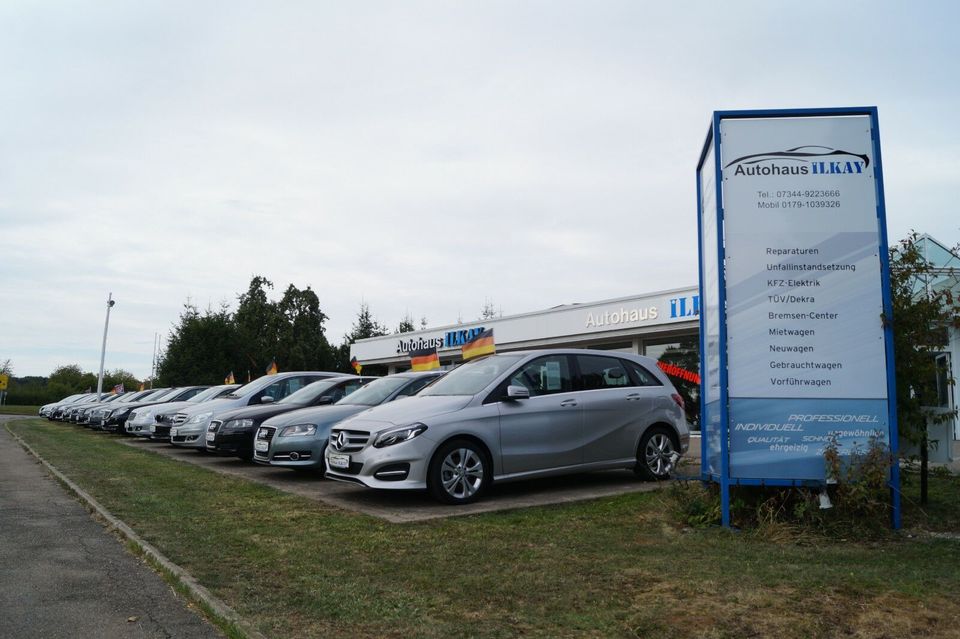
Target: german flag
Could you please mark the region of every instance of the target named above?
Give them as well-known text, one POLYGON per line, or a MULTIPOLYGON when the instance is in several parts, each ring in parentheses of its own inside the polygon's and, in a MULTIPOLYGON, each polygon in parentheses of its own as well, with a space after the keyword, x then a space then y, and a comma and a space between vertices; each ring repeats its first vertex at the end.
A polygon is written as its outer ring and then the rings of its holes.
POLYGON ((468 342, 462 346, 462 356, 465 361, 478 357, 495 353, 495 342, 492 328, 481 332, 468 342))
POLYGON ((266 375, 276 375, 278 372, 278 368, 275 360, 273 360, 266 370, 266 375))
POLYGON ((228 376, 224 379, 224 384, 235 384, 235 377, 233 371, 231 371, 228 376))
POLYGON ((411 367, 413 371, 426 371, 439 369, 440 365, 437 347, 432 347, 410 351, 411 367))
POLYGON ((358 376, 361 372, 362 366, 355 356, 350 360, 350 365, 355 371, 358 376))

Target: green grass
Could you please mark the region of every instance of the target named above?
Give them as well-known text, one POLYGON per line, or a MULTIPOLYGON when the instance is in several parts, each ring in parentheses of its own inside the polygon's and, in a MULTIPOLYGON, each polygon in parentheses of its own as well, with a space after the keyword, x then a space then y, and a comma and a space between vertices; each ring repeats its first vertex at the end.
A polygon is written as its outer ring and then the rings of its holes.
POLYGON ((16 405, 2 405, 0 408, 0 415, 28 415, 33 416, 37 415, 40 407, 38 406, 16 405))
MULTIPOLYGON (((923 535, 898 535, 868 542, 814 538, 775 543, 718 529, 682 530, 668 518, 667 494, 639 493, 576 504, 397 525, 345 511, 123 445, 110 436, 34 419, 16 422, 10 427, 48 460, 267 635, 278 637, 680 637, 955 637, 960 623, 960 542, 923 535)), ((936 477, 931 492, 946 515, 921 515, 908 503, 907 521, 916 528, 922 518, 956 522, 958 478, 936 477)))

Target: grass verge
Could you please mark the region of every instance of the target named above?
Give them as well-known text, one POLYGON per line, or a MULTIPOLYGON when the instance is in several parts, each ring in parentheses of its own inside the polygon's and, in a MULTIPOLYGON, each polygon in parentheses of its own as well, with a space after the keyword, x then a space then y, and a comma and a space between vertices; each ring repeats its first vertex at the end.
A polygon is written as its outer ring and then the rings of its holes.
MULTIPOLYGON (((717 529, 678 529, 667 515, 663 494, 639 493, 575 504, 401 525, 385 523, 122 445, 111 436, 37 420, 22 420, 10 427, 49 461, 269 637, 450 637, 708 637, 954 637, 960 622, 960 542, 948 539, 900 535, 881 540, 803 538, 782 544, 717 529)), ((956 490, 957 478, 935 478, 934 495, 956 490)))
POLYGON ((37 415, 40 407, 39 406, 17 405, 2 405, 0 408, 0 415, 26 415, 33 416, 37 415))

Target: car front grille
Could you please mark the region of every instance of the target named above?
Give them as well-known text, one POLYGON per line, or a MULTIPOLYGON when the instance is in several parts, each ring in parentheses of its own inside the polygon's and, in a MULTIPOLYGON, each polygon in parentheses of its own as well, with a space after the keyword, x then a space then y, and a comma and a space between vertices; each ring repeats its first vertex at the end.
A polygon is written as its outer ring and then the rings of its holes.
POLYGON ((187 415, 184 413, 177 413, 173 419, 173 425, 177 426, 184 423, 187 419, 187 415))
POLYGON ((218 420, 212 420, 207 429, 209 433, 210 432, 217 432, 222 424, 222 421, 218 420))
POLYGON ((340 429, 336 429, 331 431, 329 443, 330 448, 339 453, 351 453, 358 452, 365 447, 370 438, 370 433, 365 431, 359 431, 340 429), (344 433, 346 437, 346 442, 342 447, 338 447, 338 441, 340 437, 340 433, 344 433))
MULTIPOLYGON (((271 442, 276 433, 277 428, 268 426, 262 426, 256 430, 256 441, 264 441, 271 442)), ((264 459, 264 460, 269 459, 269 450, 265 451, 257 451, 255 448, 254 453, 255 458, 264 459)))

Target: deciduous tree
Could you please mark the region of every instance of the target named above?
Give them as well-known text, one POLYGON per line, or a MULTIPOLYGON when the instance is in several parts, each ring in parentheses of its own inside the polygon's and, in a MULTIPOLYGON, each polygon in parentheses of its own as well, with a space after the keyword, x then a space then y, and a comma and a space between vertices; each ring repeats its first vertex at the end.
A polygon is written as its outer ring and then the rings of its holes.
MULTIPOLYGON (((925 256, 919 238, 915 232, 890 249, 892 312, 891 324, 894 337, 894 353, 896 373, 898 430, 900 439, 918 447, 921 466, 921 503, 927 502, 927 462, 930 445, 927 423, 939 423, 956 415, 929 409, 937 404, 937 384, 938 372, 934 354, 945 349, 948 343, 950 329, 960 330, 960 302, 957 298, 960 282, 956 269, 935 267, 925 256)), ((954 247, 953 254, 960 254, 960 247, 954 247)))

